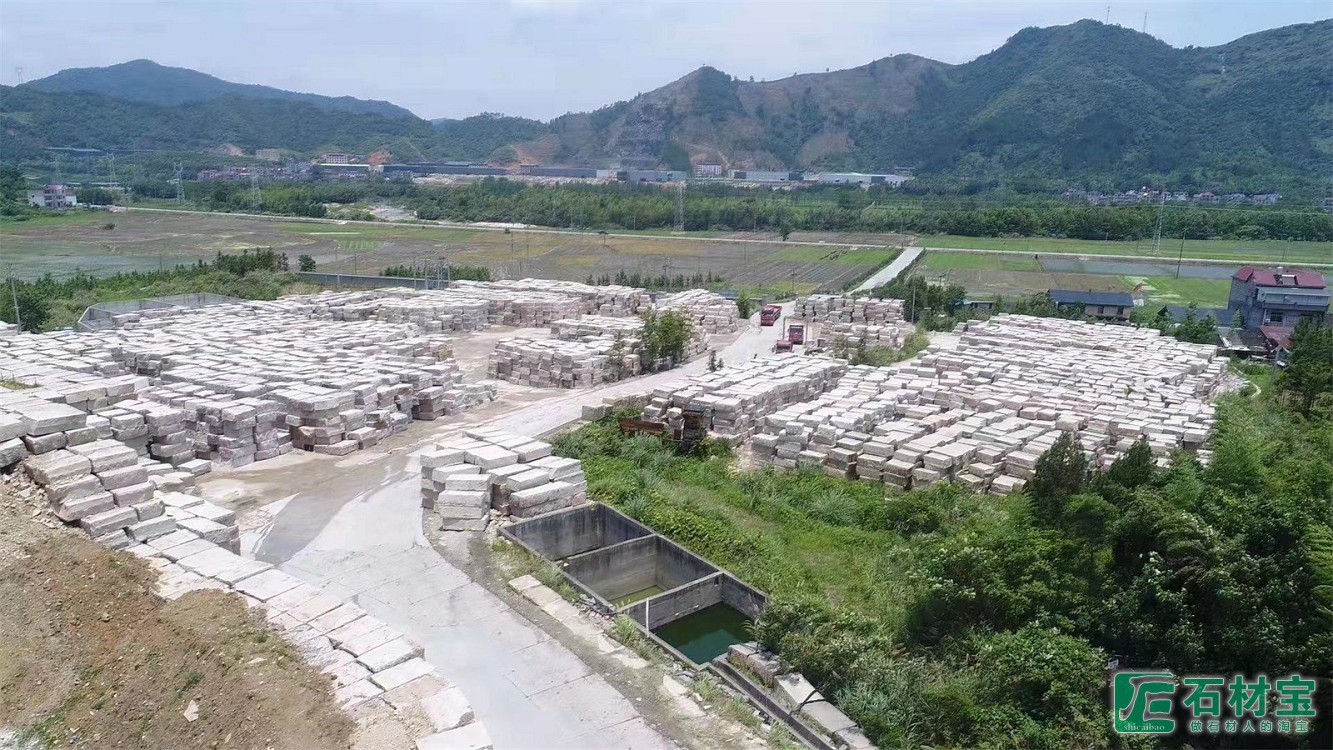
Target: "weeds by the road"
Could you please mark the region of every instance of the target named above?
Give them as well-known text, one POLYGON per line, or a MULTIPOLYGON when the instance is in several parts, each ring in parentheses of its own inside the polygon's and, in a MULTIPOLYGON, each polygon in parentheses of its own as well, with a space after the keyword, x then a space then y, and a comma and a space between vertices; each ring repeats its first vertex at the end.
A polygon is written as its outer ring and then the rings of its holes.
POLYGON ((518 545, 503 538, 497 538, 491 542, 490 549, 498 566, 503 569, 504 577, 508 580, 526 575, 532 576, 571 603, 579 603, 581 599, 580 593, 566 579, 554 563, 544 560, 518 545))

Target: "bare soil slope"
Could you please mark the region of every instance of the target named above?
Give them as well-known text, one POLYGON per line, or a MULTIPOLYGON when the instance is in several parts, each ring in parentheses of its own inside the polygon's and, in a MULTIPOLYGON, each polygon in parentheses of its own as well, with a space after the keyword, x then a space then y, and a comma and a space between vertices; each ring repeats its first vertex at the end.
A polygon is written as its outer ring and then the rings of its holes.
POLYGON ((319 750, 349 747, 353 724, 333 701, 329 680, 302 661, 292 648, 237 596, 214 591, 189 593, 175 602, 162 602, 151 593, 157 573, 140 558, 107 549, 68 529, 45 524, 12 477, 0 486, 0 736, 10 730, 27 746, 118 748, 234 748, 319 750))

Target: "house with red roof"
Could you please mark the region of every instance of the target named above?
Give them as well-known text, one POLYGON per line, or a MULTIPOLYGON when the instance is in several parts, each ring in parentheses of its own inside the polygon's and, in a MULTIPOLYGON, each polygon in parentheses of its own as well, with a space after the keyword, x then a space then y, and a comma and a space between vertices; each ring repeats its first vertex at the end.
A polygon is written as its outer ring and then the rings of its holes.
POLYGON ((1307 319, 1322 324, 1328 316, 1330 303, 1330 292, 1322 275, 1316 272, 1278 267, 1272 270, 1244 267, 1237 270, 1232 276, 1228 304, 1228 315, 1241 314, 1241 328, 1248 330, 1259 330, 1276 336, 1283 332, 1289 333, 1302 320, 1307 319))

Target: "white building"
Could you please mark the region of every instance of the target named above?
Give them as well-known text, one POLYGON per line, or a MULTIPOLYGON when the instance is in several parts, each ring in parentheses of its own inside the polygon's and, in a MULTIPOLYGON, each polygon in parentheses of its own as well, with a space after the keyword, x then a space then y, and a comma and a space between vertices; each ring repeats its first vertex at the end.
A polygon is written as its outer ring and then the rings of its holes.
POLYGON ((27 191, 28 204, 38 207, 50 209, 72 207, 78 205, 75 191, 72 187, 62 184, 48 184, 36 189, 27 191))

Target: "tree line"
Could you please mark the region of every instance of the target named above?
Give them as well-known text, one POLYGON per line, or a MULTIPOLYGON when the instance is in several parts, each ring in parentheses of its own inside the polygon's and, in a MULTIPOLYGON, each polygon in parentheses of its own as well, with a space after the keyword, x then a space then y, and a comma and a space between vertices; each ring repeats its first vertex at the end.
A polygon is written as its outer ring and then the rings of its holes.
MULTIPOLYGON (((898 232, 976 236, 1037 236, 1092 240, 1138 240, 1155 235, 1160 210, 1154 205, 1092 206, 1057 200, 1014 197, 1012 204, 1000 205, 954 196, 913 197, 885 187, 817 186, 775 191, 709 185, 690 187, 683 197, 684 228, 689 231, 813 231, 898 232)), ((423 186, 387 181, 271 185, 261 189, 261 212, 322 218, 326 204, 382 199, 400 201, 423 220, 513 222, 544 226, 613 230, 668 229, 675 227, 677 196, 674 190, 651 185, 617 184, 533 185, 500 178, 487 178, 461 186, 423 186)), ((1163 237, 1205 239, 1333 241, 1333 220, 1314 208, 1217 207, 1172 205, 1160 212, 1163 237)), ((199 208, 227 211, 251 211, 250 186, 237 182, 189 183, 186 194, 199 208)))

